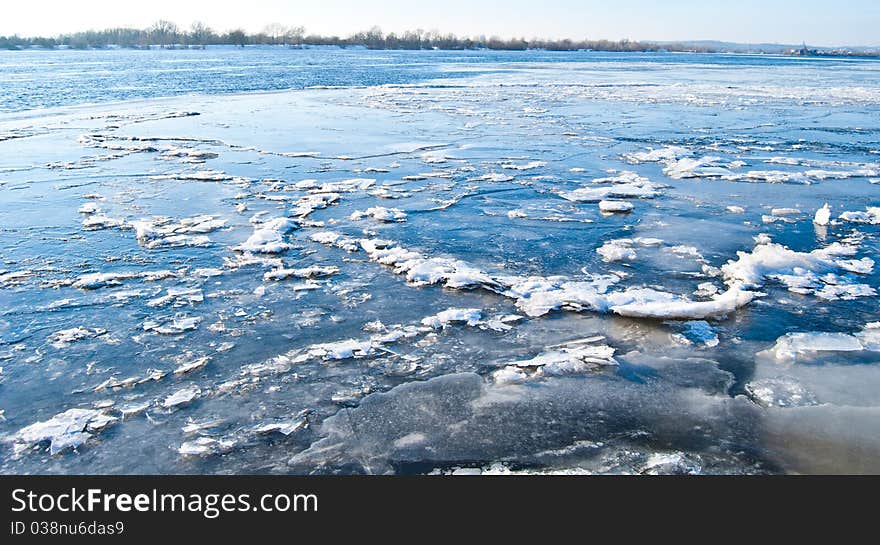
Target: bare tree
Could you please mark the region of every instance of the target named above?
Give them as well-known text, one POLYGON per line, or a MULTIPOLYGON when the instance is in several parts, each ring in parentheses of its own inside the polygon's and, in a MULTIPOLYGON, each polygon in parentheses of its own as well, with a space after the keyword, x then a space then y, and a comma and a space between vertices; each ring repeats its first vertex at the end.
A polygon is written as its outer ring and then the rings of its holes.
POLYGON ((243 29, 237 29, 228 32, 225 38, 227 43, 243 47, 244 45, 248 43, 248 36, 243 29))
POLYGON ((196 21, 191 24, 189 35, 192 43, 200 45, 206 45, 215 34, 211 28, 199 21, 196 21))
POLYGON ((305 28, 301 26, 293 26, 286 29, 285 37, 286 43, 291 44, 300 44, 303 40, 305 32, 305 28))
POLYGON ((286 37, 288 28, 281 24, 276 22, 265 26, 262 32, 264 34, 270 39, 272 44, 276 44, 281 43, 281 40, 286 37))
POLYGON ((155 43, 160 45, 165 46, 176 41, 179 33, 179 29, 175 23, 165 20, 158 20, 148 30, 150 36, 155 43))

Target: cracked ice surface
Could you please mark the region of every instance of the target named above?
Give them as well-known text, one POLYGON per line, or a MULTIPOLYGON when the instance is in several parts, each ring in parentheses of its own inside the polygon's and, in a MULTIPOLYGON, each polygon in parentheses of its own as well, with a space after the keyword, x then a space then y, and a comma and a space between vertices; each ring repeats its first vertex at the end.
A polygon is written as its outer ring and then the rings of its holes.
MULTIPOLYGON (((0 115, 0 471, 30 473, 624 473, 878 472, 880 396, 876 295, 880 191, 875 119, 880 111, 875 63, 800 62, 743 57, 613 56, 614 71, 588 53, 565 54, 472 52, 482 63, 463 67, 442 51, 428 80, 392 85, 337 86, 263 94, 206 95, 0 115)), ((374 52, 350 52, 345 62, 372 62, 374 52)))

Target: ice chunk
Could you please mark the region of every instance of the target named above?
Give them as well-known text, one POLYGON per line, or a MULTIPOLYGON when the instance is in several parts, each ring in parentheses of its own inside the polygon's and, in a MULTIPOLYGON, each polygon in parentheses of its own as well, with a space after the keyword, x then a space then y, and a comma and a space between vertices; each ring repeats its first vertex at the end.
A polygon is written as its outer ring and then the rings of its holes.
POLYGON ((330 231, 320 231, 311 235, 311 240, 322 244, 336 247, 344 250, 348 252, 357 252, 360 246, 358 240, 353 238, 347 237, 339 233, 330 231))
POLYGON ((256 226, 252 235, 242 244, 236 247, 237 250, 258 253, 281 253, 293 247, 288 243, 284 242, 283 235, 298 227, 294 221, 287 218, 272 218, 256 226))
POLYGON ((188 456, 206 456, 228 452, 234 448, 237 443, 232 439, 216 438, 204 436, 185 442, 179 447, 178 451, 181 455, 188 456))
POLYGON ((210 361, 212 357, 206 356, 196 358, 188 362, 183 363, 174 370, 174 375, 181 375, 200 369, 204 368, 210 361))
MULTIPOLYGON (((631 261, 637 259, 636 247, 654 247, 663 244, 662 239, 638 237, 633 239, 626 238, 607 241, 597 251, 602 257, 604 262, 613 262, 626 260, 631 261)), ((672 251, 680 247, 672 247, 672 251)))
POLYGON ((613 262, 625 260, 630 261, 637 259, 637 254, 633 247, 633 239, 617 239, 606 242, 596 250, 602 257, 603 261, 608 262, 613 262))
POLYGON ((270 422, 261 424, 254 428, 254 432, 261 434, 267 434, 278 433, 287 436, 307 428, 309 424, 308 417, 309 409, 302 411, 291 419, 270 422))
POLYGON ((788 363, 796 363, 800 358, 814 356, 819 353, 828 352, 856 352, 865 350, 865 346, 859 337, 845 333, 813 332, 798 332, 796 333, 789 333, 777 339, 775 345, 764 352, 771 355, 781 362, 788 363))
POLYGON ((396 273, 405 274, 408 281, 414 285, 427 285, 441 283, 450 288, 462 288, 497 285, 496 281, 487 274, 460 260, 445 258, 426 258, 415 252, 396 247, 393 243, 371 239, 362 239, 361 245, 372 260, 394 267, 396 273))
POLYGON ((865 212, 858 211, 852 212, 844 212, 838 217, 843 221, 858 223, 876 225, 880 224, 880 207, 867 207, 865 212))
POLYGON ((365 211, 356 211, 350 215, 350 219, 354 220, 358 220, 366 217, 370 217, 376 220, 384 222, 402 222, 406 221, 407 215, 404 211, 397 208, 387 208, 378 206, 366 209, 365 211))
POLYGON ((56 332, 49 336, 48 341, 56 348, 64 348, 75 342, 85 339, 95 338, 106 334, 107 330, 99 328, 94 328, 76 327, 71 329, 61 330, 56 332))
POLYGON ((675 160, 665 160, 666 166, 663 170, 666 175, 673 179, 697 178, 708 177, 719 177, 731 175, 731 171, 716 164, 722 158, 713 156, 707 156, 699 159, 687 158, 682 158, 675 160))
POLYGON ((795 380, 783 378, 766 378, 753 381, 745 386, 746 394, 759 405, 769 408, 776 407, 797 407, 818 405, 819 401, 813 393, 795 380))
POLYGON ((782 217, 786 216, 797 215, 801 213, 800 209, 792 208, 774 208, 770 211, 772 215, 778 217, 782 217))
POLYGON ((102 211, 96 202, 87 202, 81 206, 78 210, 79 213, 88 215, 92 214, 96 214, 102 211))
POLYGON ((354 178, 335 182, 327 182, 316 188, 311 190, 316 193, 333 193, 362 191, 371 188, 375 183, 377 179, 367 178, 354 178))
POLYGON ((469 326, 474 326, 480 323, 482 318, 482 312, 480 309, 466 308, 450 308, 435 315, 422 319, 421 324, 437 329, 444 328, 451 324, 463 323, 469 326))
POLYGON ((202 392, 200 388, 196 386, 189 386, 176 391, 165 398, 161 403, 161 407, 168 409, 174 409, 188 404, 199 398, 202 392))
POLYGON ((700 464, 680 452, 670 453, 661 453, 657 452, 650 455, 639 473, 651 475, 699 475, 702 471, 700 464))
POLYGON ((293 277, 300 278, 312 278, 330 276, 339 273, 339 268, 335 266, 325 266, 314 265, 306 267, 293 269, 281 268, 264 273, 263 279, 267 281, 274 280, 282 280, 293 277))
MULTIPOLYGON (((721 267, 722 274, 729 285, 738 285, 748 288, 760 288, 768 277, 785 283, 790 290, 806 294, 820 291, 823 285, 828 284, 843 286, 851 286, 858 285, 854 280, 827 274, 839 269, 864 271, 874 264, 863 261, 841 260, 837 257, 853 255, 857 250, 856 246, 842 244, 837 242, 810 252, 797 252, 779 244, 773 243, 768 240, 761 240, 751 253, 737 252, 738 259, 730 261, 721 267)), ((871 294, 874 290, 867 285, 865 288, 841 288, 854 295, 862 293, 871 294)))
MULTIPOLYGON (((332 473, 341 468, 368 473, 389 473, 410 463, 423 464, 434 461, 439 466, 472 467, 475 461, 512 460, 548 461, 538 453, 562 449, 580 441, 596 444, 608 437, 638 437, 639 442, 667 453, 689 448, 706 430, 751 428, 760 411, 754 404, 720 395, 707 395, 694 388, 667 388, 660 380, 637 384, 608 375, 592 380, 562 376, 545 377, 538 388, 513 387, 493 382, 489 384, 477 374, 461 373, 406 383, 384 393, 376 393, 363 398, 356 408, 344 410, 325 420, 318 431, 321 439, 293 457, 291 464, 294 470, 332 473), (424 440, 400 440, 419 433, 424 440)), ((735 432, 725 437, 738 443, 746 438, 735 432)), ((747 462, 740 470, 755 471, 754 466, 747 462)), ((700 449, 700 456, 714 457, 709 450, 700 449)), ((596 452, 589 448, 586 457, 594 459, 596 452)))
POLYGON ((599 210, 604 213, 624 213, 632 211, 635 206, 631 203, 626 201, 612 200, 604 200, 599 203, 599 210))
POLYGON ((107 286, 119 285, 124 280, 134 278, 138 276, 136 273, 90 273, 79 277, 73 282, 72 286, 76 288, 89 290, 96 289, 107 286))
POLYGON ((709 301, 694 301, 680 297, 660 297, 650 294, 642 300, 637 297, 635 301, 620 305, 611 306, 611 311, 622 316, 644 318, 667 319, 680 319, 701 320, 707 318, 726 316, 751 302, 756 294, 750 291, 744 290, 740 285, 734 285, 725 292, 714 297, 709 301))
POLYGON ((592 180, 593 185, 579 188, 571 191, 560 191, 558 195, 567 200, 577 202, 598 202, 610 198, 652 198, 658 195, 662 186, 654 183, 634 172, 625 171, 615 176, 592 180))
POLYGON ((313 345, 308 351, 309 356, 321 358, 325 360, 341 360, 364 357, 372 354, 374 350, 374 346, 371 340, 362 341, 354 339, 325 343, 326 344, 313 345))
POLYGON ((31 446, 45 442, 49 442, 49 450, 52 455, 68 449, 75 449, 92 437, 94 433, 98 432, 115 422, 115 418, 105 415, 102 411, 90 409, 70 409, 57 415, 46 421, 36 423, 23 428, 10 437, 15 449, 19 453, 31 446))
POLYGON ((515 361, 504 363, 502 368, 492 375, 496 383, 518 383, 543 376, 563 375, 584 373, 602 366, 614 366, 618 364, 614 358, 615 349, 604 344, 595 344, 603 339, 599 337, 570 341, 561 345, 551 347, 531 359, 515 361))
POLYGON ((82 225, 85 230, 100 230, 122 226, 125 222, 122 220, 111 218, 102 214, 92 214, 82 220, 82 225))
POLYGON ((147 302, 147 306, 155 308, 162 307, 170 305, 176 307, 188 305, 201 302, 205 299, 202 290, 197 288, 173 287, 167 289, 165 295, 152 299, 147 302))
POLYGON ((289 215, 301 219, 305 218, 316 210, 323 209, 330 205, 338 202, 340 198, 340 194, 333 192, 320 192, 322 193, 311 194, 304 196, 298 200, 293 208, 289 211, 289 215))
POLYGON ((207 278, 214 277, 222 275, 224 271, 222 269, 212 268, 198 268, 193 271, 193 275, 198 277, 207 278))
POLYGON ((0 271, 0 286, 5 287, 17 286, 23 283, 26 279, 31 277, 34 273, 32 270, 21 270, 19 271, 14 271, 10 272, 4 271, 0 271))
POLYGON ((148 320, 143 323, 143 329, 146 331, 152 331, 164 335, 176 335, 188 331, 197 329, 198 325, 202 321, 202 317, 190 317, 182 315, 171 317, 158 318, 154 320, 148 320))
POLYGON ((820 226, 827 226, 830 220, 831 210, 827 202, 823 207, 818 210, 817 211, 814 216, 813 223, 820 226))
POLYGON ((148 249, 172 248, 188 246, 193 247, 208 246, 212 242, 205 234, 224 227, 226 222, 211 215, 199 215, 175 221, 171 218, 163 217, 144 218, 130 222, 129 226, 134 229, 138 243, 148 249))
POLYGON ((630 163, 637 164, 651 162, 658 162, 675 161, 681 157, 689 156, 693 153, 686 148, 675 146, 668 146, 668 147, 657 149, 650 148, 646 151, 628 153, 623 156, 624 160, 630 163))
POLYGON ((532 161, 524 164, 508 163, 502 164, 500 168, 507 169, 518 170, 520 171, 529 170, 546 166, 547 163, 543 161, 532 161))
POLYGON ((719 344, 719 340, 717 334, 710 324, 705 321, 699 320, 686 322, 681 325, 682 333, 683 337, 692 343, 697 343, 702 344, 708 347, 714 347, 719 344))

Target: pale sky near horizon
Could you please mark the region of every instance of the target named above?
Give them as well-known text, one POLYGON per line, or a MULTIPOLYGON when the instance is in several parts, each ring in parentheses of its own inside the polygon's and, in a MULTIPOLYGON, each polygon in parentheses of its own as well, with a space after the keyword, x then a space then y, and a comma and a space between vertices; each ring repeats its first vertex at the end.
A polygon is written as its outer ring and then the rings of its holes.
POLYGON ((123 26, 142 28, 159 19, 170 20, 185 28, 197 19, 220 31, 240 27, 252 33, 273 22, 304 27, 311 33, 342 36, 377 25, 387 32, 421 29, 468 36, 479 34, 518 37, 660 40, 716 40, 755 43, 809 43, 815 45, 880 45, 880 0, 741 0, 726 6, 711 0, 502 0, 449 0, 428 3, 411 0, 133 0, 61 0, 24 2, 7 0, 0 10, 0 35, 50 36, 65 32, 123 26))

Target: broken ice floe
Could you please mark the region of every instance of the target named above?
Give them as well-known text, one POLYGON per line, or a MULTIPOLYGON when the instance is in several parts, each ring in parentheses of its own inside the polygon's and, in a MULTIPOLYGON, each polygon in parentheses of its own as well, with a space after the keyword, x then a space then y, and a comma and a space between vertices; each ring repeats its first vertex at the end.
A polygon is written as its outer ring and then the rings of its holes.
POLYGON ((372 260, 394 268, 396 274, 403 274, 411 284, 418 286, 437 284, 456 289, 483 288, 517 300, 516 305, 530 316, 541 316, 553 310, 564 309, 578 311, 612 312, 623 316, 665 319, 701 319, 724 316, 747 304, 755 297, 755 293, 746 290, 736 282, 725 292, 715 296, 709 301, 694 301, 686 297, 641 287, 632 287, 617 291, 609 291, 610 287, 619 281, 618 277, 601 277, 584 281, 573 281, 565 277, 518 277, 506 275, 491 275, 463 261, 446 258, 427 258, 416 252, 399 247, 394 242, 362 238, 361 245, 372 260))
POLYGON ((95 273, 91 273, 79 276, 69 284, 73 287, 85 290, 93 290, 105 287, 121 285, 122 281, 139 278, 145 281, 155 281, 168 278, 175 277, 176 273, 166 270, 158 271, 128 272, 95 273))
POLYGON ((102 214, 91 214, 82 220, 82 226, 84 230, 94 231, 97 230, 108 229, 122 226, 125 222, 122 220, 111 218, 102 214))
POLYGON ((773 357, 778 361, 786 363, 796 363, 801 360, 809 361, 822 354, 827 354, 861 352, 880 352, 880 322, 868 323, 863 330, 854 334, 825 332, 805 332, 789 333, 777 339, 776 344, 763 353, 773 357))
POLYGON ((522 171, 534 169, 546 166, 547 163, 543 161, 530 161, 532 162, 516 164, 518 163, 503 163, 500 168, 522 171))
POLYGON ((404 211, 396 208, 387 208, 378 206, 369 208, 363 211, 356 211, 349 216, 353 220, 358 220, 366 217, 370 217, 378 221, 387 222, 402 222, 406 221, 407 215, 404 211))
POLYGON ((427 285, 441 283, 450 288, 463 288, 493 285, 498 285, 490 276, 476 268, 460 260, 441 258, 426 258, 415 252, 403 249, 391 243, 374 239, 363 239, 359 243, 373 261, 395 267, 395 272, 405 275, 408 281, 414 285, 427 285))
POLYGON ((607 241, 600 247, 596 250, 602 257, 604 262, 631 261, 637 259, 636 247, 655 247, 660 245, 664 242, 659 239, 641 237, 633 239, 626 238, 607 241))
POLYGON ((603 178, 594 179, 591 184, 571 191, 560 191, 559 195, 568 201, 583 202, 598 202, 612 198, 652 198, 658 195, 663 186, 647 179, 634 172, 625 171, 614 176, 603 178))
POLYGON ((90 339, 105 335, 107 334, 107 330, 99 328, 94 328, 76 327, 74 328, 58 331, 49 336, 48 341, 54 348, 64 348, 75 342, 86 339, 90 339))
POLYGON ((853 223, 880 225, 880 207, 867 207, 865 211, 850 211, 844 212, 839 216, 840 220, 853 223))
POLYGON ((191 403, 200 397, 202 393, 201 389, 197 386, 189 386, 176 391, 163 399, 161 403, 161 406, 166 409, 175 409, 191 403))
POLYGON ((387 326, 379 322, 370 322, 363 328, 373 333, 369 337, 360 339, 348 339, 314 344, 303 348, 299 348, 277 356, 265 362, 249 365, 243 369, 243 374, 255 376, 285 372, 294 366, 312 362, 329 362, 389 356, 398 357, 388 346, 433 335, 435 330, 459 325, 503 332, 512 328, 512 324, 523 318, 515 315, 496 316, 487 320, 483 320, 483 312, 479 309, 450 308, 422 319, 418 325, 397 325, 387 326))
POLYGON ((867 257, 857 260, 839 259, 854 255, 859 249, 855 246, 837 242, 810 252, 799 252, 769 241, 769 236, 760 240, 752 252, 737 252, 738 258, 722 266, 721 270, 726 282, 731 285, 738 285, 748 288, 760 288, 768 278, 785 284, 791 292, 803 294, 813 294, 825 299, 847 299, 874 295, 875 291, 872 287, 858 282, 858 278, 852 275, 836 273, 840 271, 858 274, 867 274, 873 269, 874 261, 867 257))
POLYGON ((544 376, 575 374, 583 373, 604 366, 616 366, 617 362, 614 358, 615 349, 602 343, 604 337, 593 337, 566 342, 561 345, 550 347, 540 354, 530 359, 509 362, 502 364, 502 369, 494 372, 492 376, 494 381, 498 384, 516 384, 544 376))
POLYGON ((172 248, 190 246, 196 247, 209 245, 212 241, 204 234, 225 227, 226 222, 211 215, 200 215, 176 221, 166 217, 157 217, 132 221, 129 225, 135 230, 137 242, 147 249, 172 248))
POLYGON ((338 202, 340 198, 339 193, 333 192, 321 192, 321 193, 306 195, 300 198, 294 203, 294 207, 288 211, 290 216, 302 219, 316 211, 327 207, 338 202))
POLYGON ((829 205, 826 203, 823 207, 816 211, 813 219, 813 223, 819 226, 827 226, 830 221, 831 211, 829 205))
POLYGON ((718 335, 714 329, 708 322, 700 320, 690 321, 681 323, 677 328, 681 331, 678 335, 681 340, 686 344, 693 345, 693 344, 702 345, 710 348, 719 345, 718 335))
POLYGON ((177 315, 168 317, 158 317, 144 322, 142 327, 144 331, 151 331, 163 335, 175 335, 197 329, 203 318, 196 316, 192 317, 183 315, 177 315))
POLYGON ((162 380, 168 374, 164 371, 152 369, 147 369, 145 376, 135 376, 123 378, 111 377, 94 387, 93 391, 98 392, 106 390, 115 390, 125 388, 131 388, 135 386, 162 380))
POLYGON ((210 362, 211 358, 210 356, 201 356, 182 363, 176 368, 174 370, 174 375, 181 375, 202 369, 210 362))
POLYGON ((253 234, 243 243, 236 247, 237 250, 258 253, 265 253, 270 254, 281 253, 291 248, 291 244, 284 242, 284 235, 289 232, 299 227, 293 220, 286 218, 271 218, 255 226, 253 234))
POLYGON ((311 240, 318 243, 339 248, 349 252, 354 252, 358 251, 360 247, 358 239, 347 237, 339 233, 330 231, 319 231, 311 235, 311 240))
POLYGON ((767 378, 753 381, 745 386, 745 393, 756 403, 767 408, 778 408, 812 406, 818 405, 819 401, 815 394, 793 379, 781 378, 767 378))
MULTIPOLYGON (((423 467, 426 462, 462 467, 502 460, 529 461, 543 468, 565 457, 546 453, 560 450, 582 441, 585 451, 579 461, 590 460, 608 437, 626 437, 649 443, 633 469, 663 471, 683 460, 676 456, 657 456, 647 463, 654 452, 671 455, 710 428, 752 421, 759 409, 747 401, 705 394, 691 388, 669 390, 658 383, 645 386, 603 375, 595 380, 578 380, 566 374, 544 377, 540 388, 522 388, 493 382, 473 373, 456 373, 400 385, 389 391, 365 396, 356 408, 340 412, 324 421, 317 432, 321 438, 291 459, 294 469, 321 472, 343 468, 368 473, 390 473, 411 463, 423 467), (693 430, 694 435, 682 438, 682 430, 693 430)), ((614 472, 614 467, 596 468, 596 472, 614 472)), ((607 361, 601 352, 596 360, 607 361)), ((697 468, 688 460, 685 465, 697 468)))
POLYGON ((665 148, 624 154, 623 159, 631 164, 652 163, 661 163, 665 165, 663 171, 667 176, 673 179, 700 178, 715 178, 729 181, 740 182, 791 183, 809 184, 829 179, 845 179, 857 177, 870 177, 880 175, 880 166, 873 164, 849 164, 826 162, 784 161, 777 158, 767 161, 772 163, 811 166, 832 167, 847 166, 850 170, 829 170, 825 168, 814 168, 803 171, 763 170, 753 170, 735 173, 735 169, 745 166, 745 163, 737 161, 723 163, 721 157, 707 156, 696 158, 693 150, 677 146, 670 146, 665 148))
POLYGON ((202 456, 225 453, 231 450, 235 447, 235 441, 228 439, 203 436, 190 441, 186 441, 179 447, 178 451, 181 455, 188 456, 202 456))
POLYGON ((463 323, 470 326, 474 326, 480 323, 482 318, 482 311, 479 309, 465 309, 453 308, 441 312, 433 316, 424 318, 421 322, 424 325, 437 329, 445 327, 450 324, 463 323))
POLYGON ((11 442, 16 453, 20 454, 32 446, 48 442, 50 454, 56 454, 69 449, 76 449, 102 430, 115 423, 118 419, 100 410, 74 408, 56 415, 49 420, 35 423, 23 428, 16 433, 4 439, 11 442))
POLYGON ((291 417, 281 420, 274 420, 228 432, 221 436, 212 435, 210 431, 218 423, 210 421, 202 424, 192 423, 183 429, 188 433, 207 433, 194 439, 182 443, 177 452, 183 456, 192 457, 196 456, 203 457, 227 453, 235 449, 242 448, 254 443, 259 437, 280 435, 285 437, 290 436, 309 427, 309 421, 308 416, 311 411, 306 409, 291 417))
POLYGON ((175 307, 180 307, 202 302, 204 298, 202 290, 197 288, 175 287, 167 288, 165 295, 151 299, 146 302, 147 306, 155 308, 168 306, 175 307))
POLYGON ((628 201, 612 200, 603 200, 599 202, 599 208, 602 213, 625 213, 630 212, 634 209, 634 205, 628 201))
POLYGON ((311 266, 299 268, 276 268, 263 274, 263 279, 267 281, 274 280, 284 280, 292 277, 297 278, 315 278, 335 275, 339 272, 339 268, 335 266, 327 266, 311 265, 311 266))

